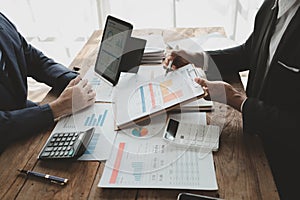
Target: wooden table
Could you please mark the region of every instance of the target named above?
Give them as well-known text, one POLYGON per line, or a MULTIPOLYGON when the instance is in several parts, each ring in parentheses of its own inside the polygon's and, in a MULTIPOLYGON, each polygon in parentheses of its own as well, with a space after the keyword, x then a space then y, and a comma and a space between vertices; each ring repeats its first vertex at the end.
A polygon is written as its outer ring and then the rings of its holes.
MULTIPOLYGON (((44 162, 37 160, 37 155, 46 141, 52 130, 48 131, 15 143, 5 150, 0 156, 0 199, 102 199, 166 199, 175 200, 179 192, 190 192, 212 196, 218 196, 225 199, 273 199, 271 200, 279 199, 275 184, 259 138, 255 136, 242 134, 242 119, 241 114, 230 107, 223 104, 214 103, 216 112, 208 113, 208 120, 214 124, 223 124, 223 128, 220 140, 220 146, 219 151, 214 153, 214 160, 219 191, 201 191, 154 189, 106 189, 96 188, 104 168, 104 163, 100 162, 58 161, 50 161, 44 162), (30 178, 26 179, 17 172, 17 169, 29 169, 71 179, 66 186, 61 186, 30 178)), ((133 35, 154 34, 159 34, 163 36, 165 42, 190 37, 196 36, 217 31, 224 34, 223 28, 182 28, 164 30, 158 29, 146 30, 135 30, 133 35)), ((77 66, 81 68, 80 72, 83 74, 87 71, 88 67, 95 63, 96 56, 101 38, 101 31, 95 31, 83 48, 71 64, 70 68, 77 66)), ((238 75, 227 80, 239 90, 244 91, 238 75)), ((50 91, 43 103, 53 100, 56 96, 50 91)))

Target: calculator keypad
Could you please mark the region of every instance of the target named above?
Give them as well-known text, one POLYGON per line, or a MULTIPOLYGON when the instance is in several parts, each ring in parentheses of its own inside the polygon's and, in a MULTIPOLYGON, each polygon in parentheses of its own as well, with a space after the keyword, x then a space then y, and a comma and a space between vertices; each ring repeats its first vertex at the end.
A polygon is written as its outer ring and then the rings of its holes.
POLYGON ((44 148, 40 156, 42 158, 69 158, 73 157, 76 152, 76 141, 78 141, 79 137, 79 133, 75 132, 71 132, 67 133, 54 133, 44 148))

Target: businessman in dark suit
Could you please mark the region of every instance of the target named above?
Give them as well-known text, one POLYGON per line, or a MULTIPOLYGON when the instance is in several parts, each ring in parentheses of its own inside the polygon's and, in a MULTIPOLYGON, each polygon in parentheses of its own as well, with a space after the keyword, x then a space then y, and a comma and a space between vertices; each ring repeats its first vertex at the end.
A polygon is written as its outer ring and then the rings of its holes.
POLYGON ((229 105, 242 112, 243 120, 243 128, 245 133, 257 134, 261 137, 265 151, 271 167, 281 199, 299 199, 298 190, 298 183, 300 180, 300 171, 299 160, 300 150, 299 146, 300 138, 299 116, 300 112, 300 17, 299 0, 265 0, 256 16, 254 29, 248 40, 242 45, 232 48, 223 50, 198 53, 185 51, 181 50, 172 52, 165 62, 165 66, 173 59, 173 67, 176 68, 191 62, 198 66, 203 67, 206 72, 208 80, 204 79, 196 79, 197 82, 207 89, 212 100, 221 102, 229 105), (249 70, 249 74, 247 86, 246 95, 240 93, 227 83, 220 81, 213 81, 208 79, 214 79, 218 70, 222 76, 246 70, 249 70), (225 97, 220 95, 220 91, 225 91, 225 97), (217 68, 212 67, 214 62, 217 68))
POLYGON ((82 109, 94 103, 95 93, 87 82, 87 80, 81 80, 78 74, 57 63, 29 44, 26 41, 11 22, 0 12, 0 152, 11 142, 17 139, 26 137, 30 135, 39 133, 54 125, 54 120, 82 109), (38 81, 53 87, 57 92, 62 92, 58 98, 49 104, 39 105, 27 99, 27 77, 31 77, 38 81))

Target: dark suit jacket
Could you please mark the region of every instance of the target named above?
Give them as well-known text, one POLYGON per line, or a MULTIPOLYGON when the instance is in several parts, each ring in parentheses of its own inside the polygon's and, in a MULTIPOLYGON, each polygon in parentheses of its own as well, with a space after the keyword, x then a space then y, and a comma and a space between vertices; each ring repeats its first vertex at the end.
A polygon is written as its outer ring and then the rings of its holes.
POLYGON ((33 77, 36 80, 45 83, 50 86, 54 87, 61 91, 68 83, 72 79, 77 75, 65 67, 55 62, 51 59, 47 57, 41 52, 26 42, 22 35, 18 33, 15 27, 4 15, 0 13, 0 46, 8 73, 8 77, 5 76, 2 70, 0 70, 0 150, 12 140, 23 137, 27 135, 38 133, 54 124, 52 112, 49 105, 37 105, 27 100, 27 76, 33 77))
MULTIPOLYGON (((297 183, 300 180, 298 175, 300 168, 295 169, 300 166, 294 163, 299 162, 300 122, 299 118, 300 110, 300 72, 296 72, 288 69, 279 63, 282 63, 293 68, 300 69, 300 11, 299 8, 286 30, 281 40, 271 63, 269 71, 264 82, 260 81, 262 89, 261 95, 257 97, 258 88, 254 86, 257 69, 257 58, 260 53, 259 47, 271 13, 271 8, 274 4, 274 0, 266 0, 261 7, 256 16, 254 29, 250 37, 244 44, 234 48, 212 52, 208 52, 222 74, 236 73, 245 70, 250 70, 246 92, 248 97, 243 107, 243 124, 244 132, 257 134, 261 136, 266 153, 270 163, 277 183, 285 182, 288 188, 292 188, 291 180, 294 178, 297 183)), ((208 77, 217 71, 212 68, 208 73, 208 77)))

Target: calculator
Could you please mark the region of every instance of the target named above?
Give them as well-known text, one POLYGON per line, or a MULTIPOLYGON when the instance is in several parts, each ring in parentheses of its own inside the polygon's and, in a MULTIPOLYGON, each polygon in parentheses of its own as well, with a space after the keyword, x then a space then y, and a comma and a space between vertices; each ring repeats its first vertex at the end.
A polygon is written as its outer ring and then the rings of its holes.
POLYGON ((51 134, 43 148, 40 153, 38 157, 38 159, 66 159, 77 158, 81 156, 85 151, 90 141, 93 136, 95 128, 90 128, 90 129, 83 131, 58 132, 56 133, 51 134))
POLYGON ((215 151, 217 151, 219 147, 219 140, 220 130, 218 126, 212 125, 207 125, 194 123, 184 122, 180 122, 172 118, 168 118, 166 127, 164 131, 163 138, 168 141, 179 146, 188 147, 193 147, 205 149, 215 151))

